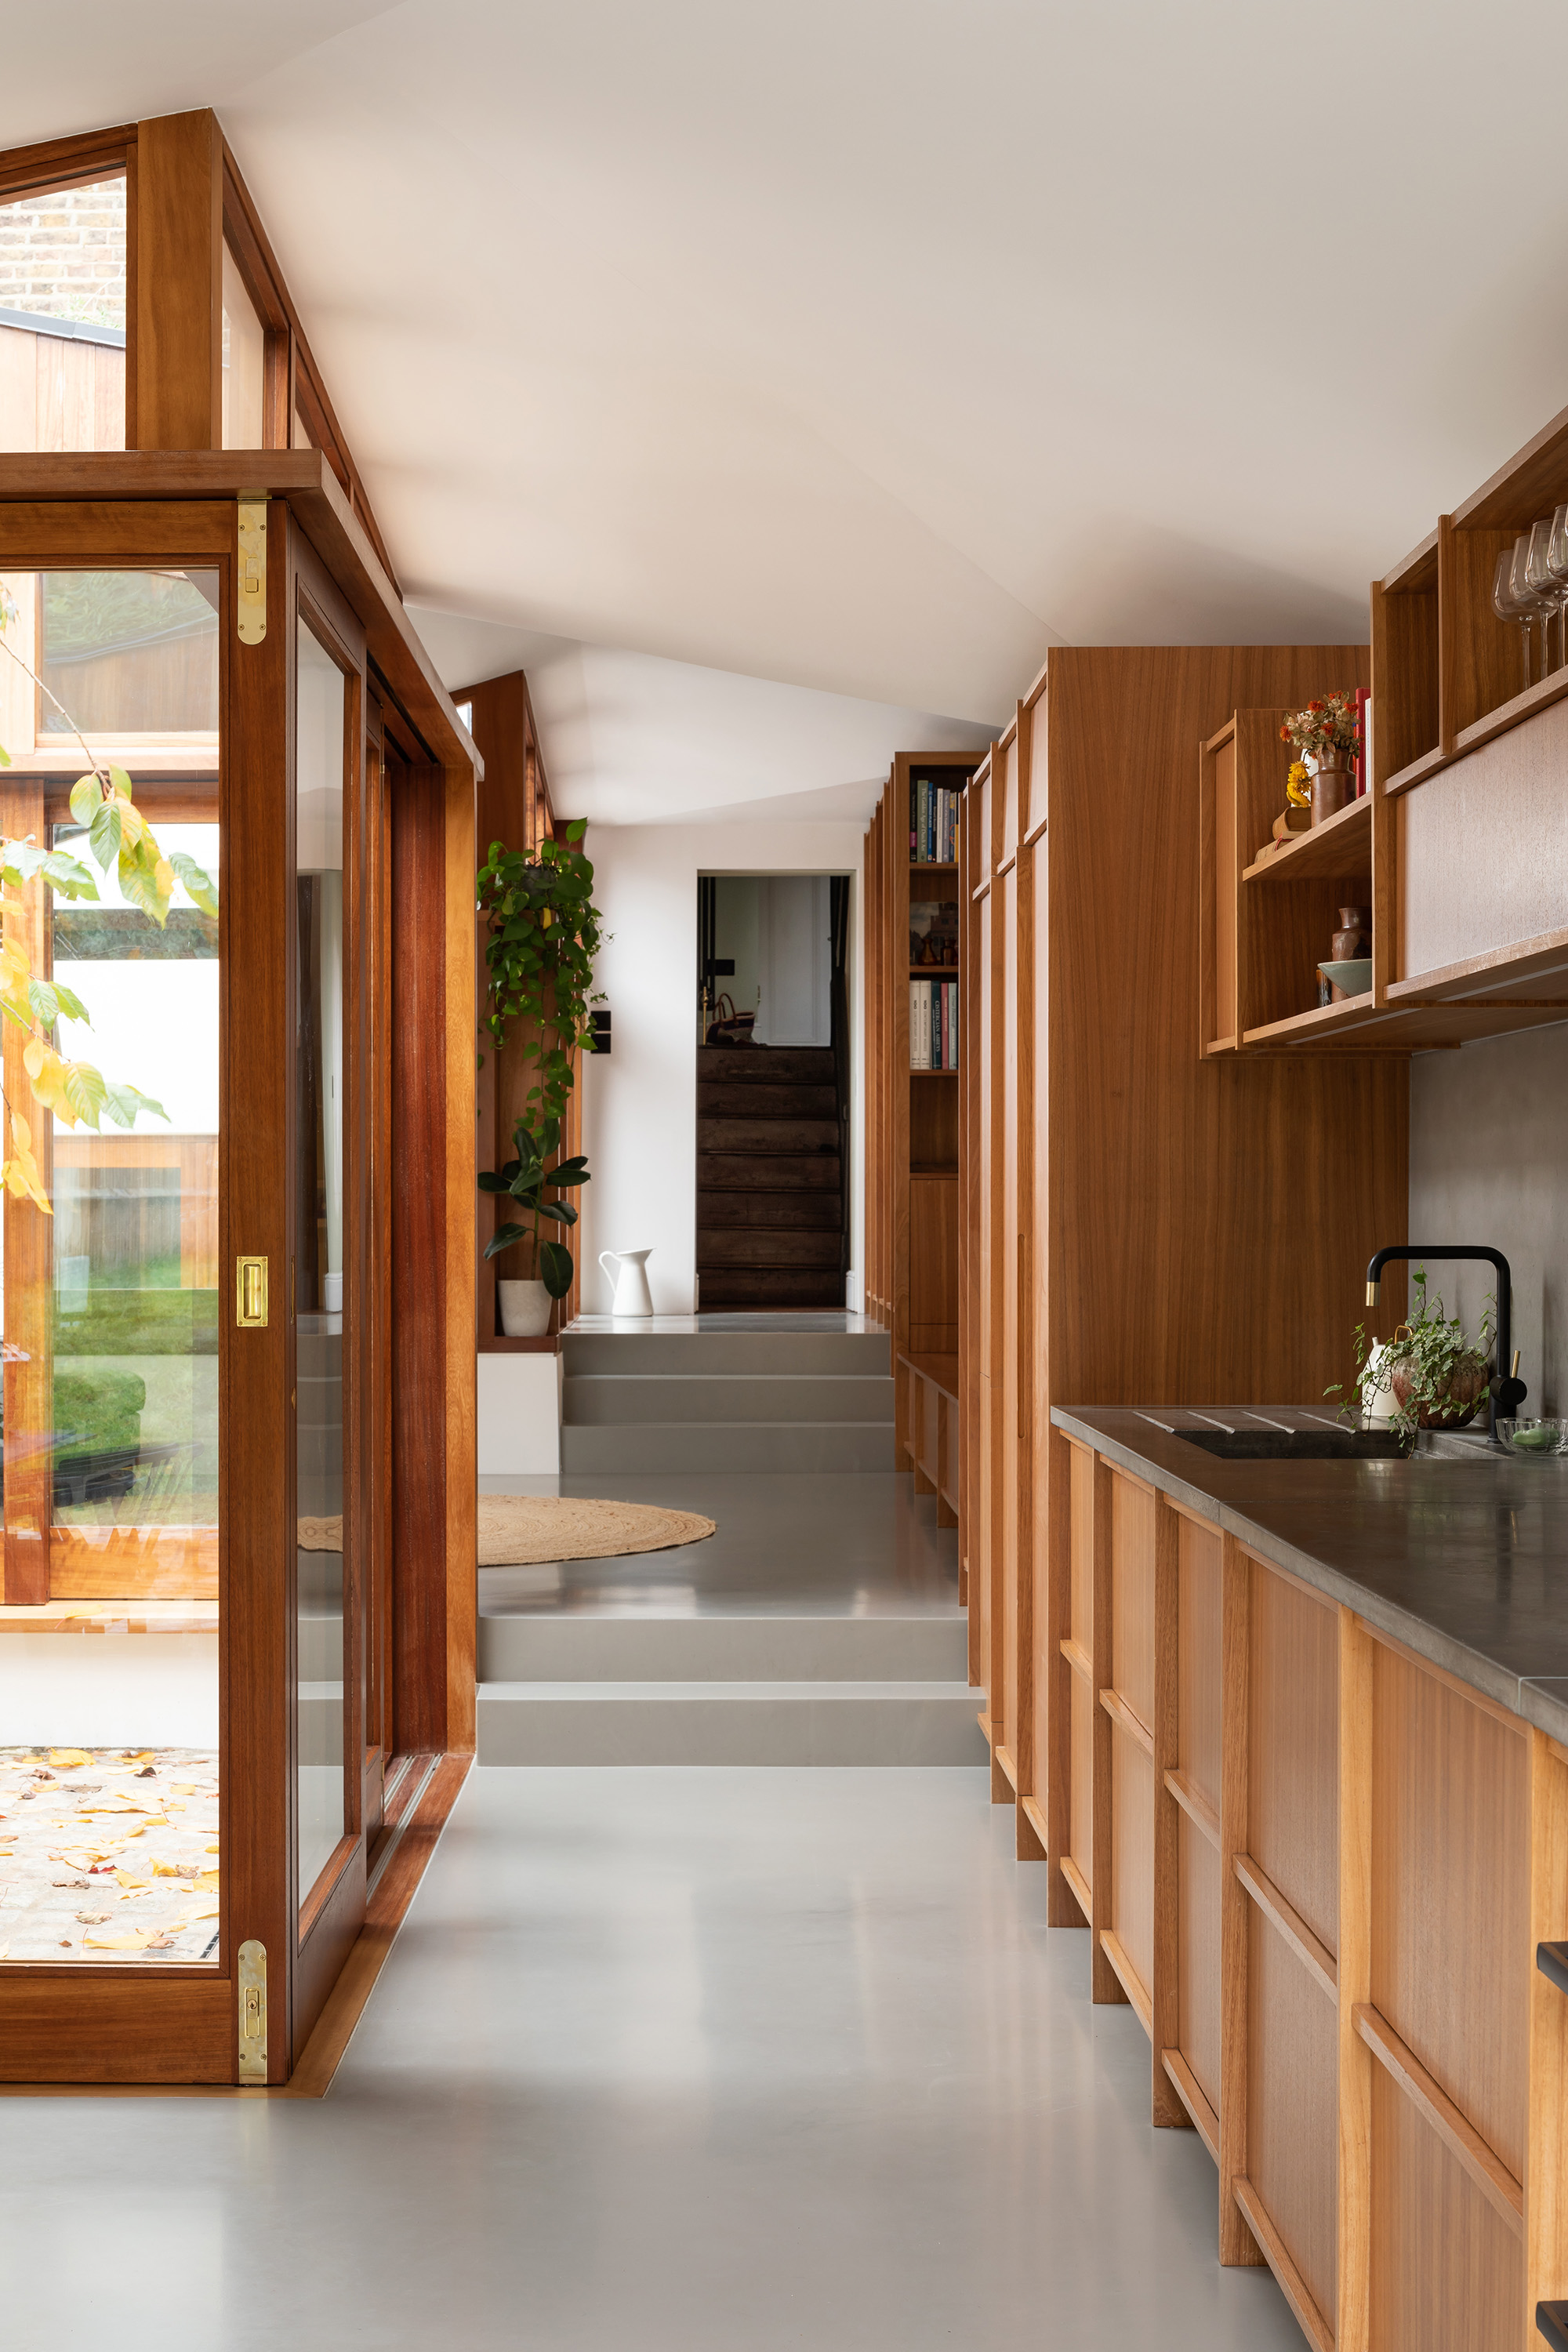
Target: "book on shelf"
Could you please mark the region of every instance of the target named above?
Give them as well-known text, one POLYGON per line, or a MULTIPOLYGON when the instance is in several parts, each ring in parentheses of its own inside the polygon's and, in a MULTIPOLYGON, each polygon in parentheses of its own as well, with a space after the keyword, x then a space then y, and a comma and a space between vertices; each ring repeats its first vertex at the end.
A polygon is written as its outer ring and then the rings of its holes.
POLYGON ((950 787, 939 785, 927 777, 911 777, 910 848, 912 864, 952 864, 956 862, 958 811, 961 794, 950 787))
POLYGON ((910 1067, 915 1071, 955 1071, 958 1066, 958 984, 957 981, 912 979, 910 983, 910 1067))

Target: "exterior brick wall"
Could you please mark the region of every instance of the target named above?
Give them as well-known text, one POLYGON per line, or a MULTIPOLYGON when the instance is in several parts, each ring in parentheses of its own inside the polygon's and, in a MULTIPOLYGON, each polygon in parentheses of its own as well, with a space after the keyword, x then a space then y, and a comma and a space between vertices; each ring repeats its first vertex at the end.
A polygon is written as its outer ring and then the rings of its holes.
POLYGON ((126 184, 123 175, 92 185, 71 188, 0 206, 0 308, 121 329, 125 325, 126 265, 126 184))

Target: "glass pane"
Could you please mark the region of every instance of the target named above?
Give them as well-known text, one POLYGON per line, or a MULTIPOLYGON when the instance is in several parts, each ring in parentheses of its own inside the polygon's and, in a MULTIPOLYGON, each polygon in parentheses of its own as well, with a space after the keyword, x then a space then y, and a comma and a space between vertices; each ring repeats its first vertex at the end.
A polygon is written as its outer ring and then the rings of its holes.
MULTIPOLYGON (((39 882, 5 897, 25 908, 33 972, 79 999, 85 1019, 62 1011, 51 1036, 57 1053, 155 1099, 124 1129, 102 1112, 100 1129, 42 1109, 30 1092, 17 1025, 5 1024, 5 1092, 26 1118, 52 1215, 9 1192, 5 1200, 4 1600, 0 1623, 0 1953, 6 1960, 216 1964, 219 1887, 217 1217, 219 923, 178 883, 162 929, 96 866, 78 825, 43 826, 41 785, 10 771, 0 779, 7 835, 28 833, 90 866, 98 898, 49 902, 39 882)), ((188 857, 217 884, 217 822, 162 823, 151 791, 141 803, 165 858, 188 857)), ((139 608, 157 574, 49 574, 79 591, 68 609, 139 608)), ((134 659, 93 679, 93 728, 121 736, 140 688, 134 659)), ((217 639, 206 628, 196 640, 212 675, 189 678, 216 721, 217 639)), ((207 614, 217 599, 216 573, 182 581, 207 614)), ((68 660, 59 673, 68 710, 78 717, 68 660)))
POLYGON ((0 450, 26 453, 121 449, 125 446, 126 185, 122 173, 94 184, 27 196, 0 206, 0 450))
POLYGON ((226 448, 260 449, 264 445, 265 333, 226 242, 223 253, 222 393, 222 446, 226 448))
POLYGON ((44 573, 39 612, 39 737, 71 738, 76 730, 119 743, 130 740, 216 740, 218 684, 217 634, 218 576, 216 572, 75 572, 44 573))
POLYGON ((298 1022, 295 1048, 295 1167, 296 1430, 298 1476, 298 1891, 301 1904, 346 1829, 343 1708, 343 799, 347 686, 342 672, 303 623, 299 629, 296 696, 298 1022))

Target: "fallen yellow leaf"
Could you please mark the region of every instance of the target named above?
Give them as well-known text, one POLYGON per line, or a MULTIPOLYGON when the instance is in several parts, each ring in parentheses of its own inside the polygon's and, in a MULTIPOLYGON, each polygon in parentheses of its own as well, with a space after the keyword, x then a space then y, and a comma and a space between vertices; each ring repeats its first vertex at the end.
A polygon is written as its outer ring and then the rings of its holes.
POLYGON ((183 1927, 205 1919, 215 1918, 219 1916, 219 1906, 216 1903, 188 1909, 182 1914, 180 1923, 183 1927))
POLYGON ((57 1768, 73 1768, 89 1764, 93 1759, 89 1752, 79 1748, 62 1748, 49 1750, 49 1762, 57 1768))
POLYGON ((84 1948, 110 1950, 142 1950, 159 1931, 152 1928, 132 1931, 127 1935, 103 1937, 88 1935, 82 1938, 84 1948))
POLYGON ((115 1870, 113 1874, 118 1884, 123 1887, 142 1890, 152 1885, 150 1880, 140 1878, 124 1870, 115 1870))
POLYGON ((195 1884, 203 1889, 216 1890, 221 1883, 220 1873, 216 1870, 197 1874, 195 1884))

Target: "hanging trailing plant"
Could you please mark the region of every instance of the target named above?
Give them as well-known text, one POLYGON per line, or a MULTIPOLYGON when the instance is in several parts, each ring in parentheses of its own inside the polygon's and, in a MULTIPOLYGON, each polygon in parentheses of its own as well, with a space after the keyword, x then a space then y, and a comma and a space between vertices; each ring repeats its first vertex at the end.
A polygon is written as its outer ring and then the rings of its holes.
POLYGON ((601 943, 600 914, 592 898, 594 866, 578 846, 586 827, 581 820, 568 827, 564 841, 542 840, 532 859, 494 842, 476 880, 479 909, 487 919, 485 1028, 498 1049, 518 1022, 528 1024, 521 1047, 522 1059, 536 1065, 536 1081, 527 1091, 530 1124, 542 1133, 544 1122, 563 1119, 573 1084, 572 1055, 579 1048, 593 1051, 591 1013, 595 961, 601 943))
MULTIPOLYGON (((0 839, 0 1015, 27 1034, 22 1061, 33 1100, 46 1116, 97 1129, 103 1116, 130 1129, 142 1110, 167 1119, 162 1106, 132 1086, 109 1080, 91 1064, 63 1059, 52 1040, 60 1016, 91 1025, 88 1009, 68 987, 34 974, 29 950, 30 911, 18 893, 36 878, 65 898, 98 900, 99 889, 89 866, 64 851, 41 849, 32 837, 0 839)), ((32 680, 78 737, 90 767, 70 791, 71 815, 87 835, 89 852, 104 876, 114 870, 121 897, 163 929, 177 880, 204 913, 217 915, 216 891, 209 877, 183 851, 167 857, 134 802, 130 776, 121 769, 99 762, 66 709, 32 667, 5 639, 5 630, 17 615, 10 597, 0 588, 0 647, 32 680)), ((53 1213, 37 1162, 30 1122, 6 1096, 7 1148, 0 1160, 0 1181, 17 1198, 30 1198, 46 1215, 53 1213)), ((0 768, 12 763, 0 745, 0 768)))

